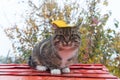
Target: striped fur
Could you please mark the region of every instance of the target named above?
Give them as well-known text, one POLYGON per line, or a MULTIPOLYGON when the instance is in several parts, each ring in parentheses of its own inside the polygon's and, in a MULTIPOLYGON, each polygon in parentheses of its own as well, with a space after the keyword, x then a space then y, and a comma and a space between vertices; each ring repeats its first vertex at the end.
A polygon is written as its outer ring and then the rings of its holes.
POLYGON ((34 68, 38 65, 45 66, 49 69, 51 70, 54 69, 62 69, 68 67, 68 66, 77 62, 77 56, 78 50, 80 43, 80 35, 78 31, 78 28, 74 27, 70 28, 59 28, 55 29, 55 32, 54 33, 50 38, 46 39, 39 43, 33 48, 33 53, 32 51, 31 57, 29 61, 29 65, 34 68))

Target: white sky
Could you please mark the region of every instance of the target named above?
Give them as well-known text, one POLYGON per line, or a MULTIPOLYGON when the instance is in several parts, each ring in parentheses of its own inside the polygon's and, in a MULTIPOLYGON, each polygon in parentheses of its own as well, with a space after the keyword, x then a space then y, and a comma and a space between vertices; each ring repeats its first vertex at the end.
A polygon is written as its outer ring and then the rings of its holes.
MULTIPOLYGON (((0 56, 3 55, 1 56, 6 56, 8 52, 11 48, 11 43, 4 33, 3 30, 4 29, 11 26, 12 25, 14 25, 16 23, 22 23, 22 19, 20 18, 23 17, 19 15, 22 15, 25 11, 25 10, 27 7, 28 6, 24 4, 26 3, 20 3, 18 4, 17 2, 22 0, 0 0, 0 38, 1 36, 0 41, 0 56)), ((114 18, 116 18, 120 23, 120 9, 119 11, 120 5, 120 0, 108 0, 109 4, 108 5, 108 9, 111 10, 112 14, 112 15, 109 21, 108 20, 108 25, 112 26, 111 25, 111 24, 114 18)), ((120 31, 120 24, 119 27, 118 31, 120 31)))

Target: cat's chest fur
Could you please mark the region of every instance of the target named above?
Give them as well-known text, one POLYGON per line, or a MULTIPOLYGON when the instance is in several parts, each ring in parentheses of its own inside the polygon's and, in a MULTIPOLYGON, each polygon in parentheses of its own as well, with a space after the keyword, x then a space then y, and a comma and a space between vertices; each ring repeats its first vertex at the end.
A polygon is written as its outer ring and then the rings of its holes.
POLYGON ((59 57, 60 55, 61 61, 61 65, 59 66, 64 67, 65 66, 69 59, 70 59, 75 56, 78 50, 79 49, 72 48, 71 49, 67 49, 59 50, 58 53, 59 57))

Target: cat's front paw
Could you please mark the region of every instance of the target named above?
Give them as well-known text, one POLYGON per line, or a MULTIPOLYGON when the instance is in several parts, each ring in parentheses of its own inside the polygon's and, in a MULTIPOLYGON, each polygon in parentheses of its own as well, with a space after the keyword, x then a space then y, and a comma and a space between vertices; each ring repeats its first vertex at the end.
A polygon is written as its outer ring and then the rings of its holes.
POLYGON ((62 71, 64 73, 70 73, 70 69, 67 67, 68 68, 63 68, 62 71))
POLYGON ((61 70, 59 69, 53 69, 49 72, 53 75, 56 75, 61 74, 61 70))
POLYGON ((46 71, 47 69, 47 67, 45 66, 37 65, 36 68, 37 70, 42 71, 46 71))

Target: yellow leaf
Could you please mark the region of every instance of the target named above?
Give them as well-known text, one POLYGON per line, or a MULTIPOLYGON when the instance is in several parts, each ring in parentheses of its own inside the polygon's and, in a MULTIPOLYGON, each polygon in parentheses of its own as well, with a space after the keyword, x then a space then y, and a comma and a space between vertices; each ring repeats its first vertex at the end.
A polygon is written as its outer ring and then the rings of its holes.
POLYGON ((62 27, 60 28, 65 27, 72 27, 76 26, 72 24, 68 24, 63 20, 56 20, 51 23, 57 25, 57 27, 62 27))

